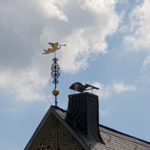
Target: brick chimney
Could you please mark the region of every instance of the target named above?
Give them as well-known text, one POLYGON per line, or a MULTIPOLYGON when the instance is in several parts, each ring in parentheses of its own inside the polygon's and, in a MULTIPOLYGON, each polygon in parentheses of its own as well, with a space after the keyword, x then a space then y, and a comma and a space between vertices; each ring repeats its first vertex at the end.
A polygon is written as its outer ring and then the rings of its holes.
POLYGON ((68 106, 67 117, 66 119, 69 124, 74 128, 78 129, 80 132, 82 134, 88 138, 93 138, 98 141, 103 142, 101 136, 100 137, 99 124, 99 109, 98 96, 95 95, 87 92, 82 92, 84 93, 72 94, 74 95, 69 95, 69 101, 68 106))

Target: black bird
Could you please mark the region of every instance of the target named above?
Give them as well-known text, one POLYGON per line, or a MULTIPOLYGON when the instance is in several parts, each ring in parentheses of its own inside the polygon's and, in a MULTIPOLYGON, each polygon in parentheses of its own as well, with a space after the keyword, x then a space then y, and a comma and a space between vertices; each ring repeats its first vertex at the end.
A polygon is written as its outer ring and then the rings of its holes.
POLYGON ((69 88, 69 89, 80 92, 85 92, 83 91, 96 89, 98 90, 99 88, 93 86, 88 84, 85 84, 85 85, 79 82, 76 82, 72 84, 69 88))

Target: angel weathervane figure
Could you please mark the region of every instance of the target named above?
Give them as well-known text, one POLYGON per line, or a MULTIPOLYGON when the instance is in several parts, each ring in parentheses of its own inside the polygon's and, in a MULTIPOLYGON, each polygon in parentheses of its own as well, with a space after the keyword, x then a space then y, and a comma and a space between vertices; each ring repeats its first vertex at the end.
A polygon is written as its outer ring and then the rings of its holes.
POLYGON ((47 43, 51 45, 51 48, 46 49, 48 50, 44 49, 42 50, 45 51, 41 54, 47 54, 55 52, 61 48, 61 46, 66 46, 66 44, 62 44, 62 45, 57 42, 55 43, 47 43))
POLYGON ((57 64, 58 58, 56 56, 56 51, 60 49, 62 45, 63 46, 66 46, 66 44, 60 44, 57 42, 53 43, 47 43, 51 45, 51 48, 46 49, 48 50, 44 49, 43 48, 44 52, 41 54, 47 54, 55 52, 54 53, 54 58, 52 59, 53 61, 53 63, 51 67, 51 75, 54 80, 53 81, 53 82, 55 85, 53 92, 52 92, 55 97, 55 105, 57 108, 57 97, 59 93, 59 90, 57 89, 58 79, 60 75, 60 67, 58 63, 57 64))

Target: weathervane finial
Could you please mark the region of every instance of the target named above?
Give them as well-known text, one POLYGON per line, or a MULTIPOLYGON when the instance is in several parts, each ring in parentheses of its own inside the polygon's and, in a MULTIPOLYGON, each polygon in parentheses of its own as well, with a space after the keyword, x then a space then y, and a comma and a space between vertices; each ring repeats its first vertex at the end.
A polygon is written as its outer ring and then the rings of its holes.
POLYGON ((51 45, 51 48, 45 49, 42 50, 45 51, 41 54, 47 54, 55 52, 61 48, 61 46, 66 46, 66 44, 60 44, 57 42, 53 43, 49 42, 51 43, 47 43, 51 45))
POLYGON ((45 51, 41 54, 45 54, 54 53, 54 58, 52 59, 53 63, 51 67, 51 77, 52 75, 54 86, 55 84, 54 88, 53 92, 52 92, 55 97, 55 105, 57 108, 57 102, 58 104, 57 99, 57 97, 59 93, 59 90, 57 89, 57 85, 59 81, 58 80, 58 79, 60 75, 60 67, 58 63, 57 64, 58 58, 56 56, 56 51, 60 49, 62 45, 63 46, 66 46, 66 44, 60 44, 57 42, 53 43, 47 43, 51 45, 51 48, 46 49, 48 50, 44 49, 42 50, 45 51))

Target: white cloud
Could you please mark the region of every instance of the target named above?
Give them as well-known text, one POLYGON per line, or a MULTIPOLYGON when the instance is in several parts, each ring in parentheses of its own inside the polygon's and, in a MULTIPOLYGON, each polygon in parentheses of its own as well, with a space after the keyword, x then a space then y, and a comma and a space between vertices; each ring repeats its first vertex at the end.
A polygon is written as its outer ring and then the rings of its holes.
POLYGON ((0 38, 1 43, 0 46, 1 51, 0 60, 1 67, 17 68, 20 67, 28 67, 32 62, 34 56, 40 53, 40 49, 45 48, 47 43, 51 41, 59 41, 65 42, 68 46, 61 56, 60 55, 63 65, 63 70, 69 72, 75 72, 86 67, 79 67, 82 65, 88 67, 91 54, 105 54, 108 52, 107 48, 108 44, 106 39, 114 33, 117 32, 118 26, 119 26, 120 18, 115 11, 116 0, 106 1, 105 0, 101 1, 97 0, 95 6, 95 1, 84 1, 86 0, 79 1, 57 0, 59 1, 51 0, 41 0, 25 1, 19 2, 16 0, 12 3, 4 2, 0 2, 0 22, 1 20, 0 29, 1 33, 0 38), (66 60, 67 55, 71 63, 67 67, 66 60))
POLYGON ((96 0, 80 0, 80 3, 82 8, 93 12, 94 13, 107 15, 104 13, 108 12, 108 8, 110 8, 110 10, 114 9, 115 7, 114 8, 116 1, 112 0, 100 0, 102 1, 96 0))
POLYGON ((105 54, 108 52, 107 47, 108 47, 107 38, 117 31, 119 26, 120 18, 115 11, 116 0, 107 1, 103 0, 104 1, 96 0, 97 6, 94 1, 86 1, 84 0, 80 1, 58 0, 59 1, 51 0, 31 0, 33 1, 25 0, 19 1, 15 0, 12 2, 0 1, 0 50, 0 88, 9 92, 15 95, 17 99, 29 101, 34 101, 42 98, 41 89, 46 85, 45 74, 48 74, 49 57, 45 57, 41 55, 42 49, 47 47, 47 42, 56 41, 66 43, 67 47, 63 48, 58 54, 60 59, 61 66, 63 71, 74 73, 87 68, 89 64, 91 57, 96 54, 105 54), (94 9, 90 6, 94 5, 94 9))
POLYGON ((150 66, 150 55, 146 57, 143 62, 143 69, 148 69, 150 66))
POLYGON ((107 38, 117 31, 119 24, 120 18, 115 11, 115 0, 112 0, 111 3, 108 1, 101 1, 97 0, 95 5, 95 1, 87 1, 83 0, 78 3, 78 1, 70 2, 69 1, 66 8, 66 10, 64 6, 65 15, 66 15, 68 19, 68 23, 64 24, 60 23, 61 27, 61 29, 56 29, 56 31, 54 26, 53 25, 54 30, 51 30, 51 26, 47 25, 45 28, 45 30, 41 36, 41 43, 45 43, 42 41, 47 41, 53 38, 64 42, 68 45, 65 49, 61 55, 62 69, 67 72, 76 72, 82 69, 87 68, 90 59, 93 54, 105 54, 108 52, 107 49, 108 44, 106 40, 107 38), (92 9, 94 5, 95 9, 92 9), (71 63, 66 63, 66 61, 71 63), (63 31, 66 30, 66 32, 63 31))
POLYGON ((149 55, 145 57, 143 62, 140 74, 138 77, 137 83, 139 83, 141 87, 142 86, 145 85, 149 85, 150 81, 150 55, 149 55))
POLYGON ((150 21, 150 1, 148 0, 145 0, 141 1, 137 1, 137 4, 132 10, 129 17, 129 22, 128 29, 124 38, 124 41, 127 47, 126 48, 128 51, 133 52, 142 52, 142 55, 137 55, 138 58, 143 58, 144 55, 145 57, 142 64, 141 63, 140 73, 138 76, 137 83, 144 84, 146 84, 145 85, 150 83, 149 74, 150 74, 149 70, 150 66, 150 41, 150 25, 149 27, 150 21))
POLYGON ((136 86, 132 85, 128 85, 123 82, 114 82, 112 86, 113 90, 116 94, 118 94, 130 91, 135 91, 136 90, 136 86))
POLYGON ((43 90, 47 82, 48 81, 40 77, 38 71, 33 69, 31 70, 26 70, 19 72, 8 72, 10 71, 2 72, 0 74, 0 89, 1 89, 5 90, 11 94, 15 95, 15 96, 18 100, 29 101, 37 101, 43 99, 43 90))
POLYGON ((64 14, 63 9, 64 6, 68 0, 62 0, 64 1, 60 0, 56 0, 58 1, 52 0, 38 0, 39 4, 42 9, 42 11, 46 17, 54 18, 58 18, 59 20, 67 22, 68 20, 67 16, 64 14))
POLYGON ((110 97, 112 96, 110 95, 117 94, 117 95, 120 94, 128 92, 136 91, 137 87, 135 85, 127 84, 123 83, 125 82, 120 81, 117 81, 113 82, 107 85, 104 85, 98 82, 93 83, 93 85, 99 88, 99 90, 94 92, 98 95, 100 100, 104 100, 109 98, 110 97))
POLYGON ((150 5, 150 1, 148 0, 144 0, 142 4, 137 5, 130 15, 130 35, 126 36, 125 39, 125 43, 131 47, 132 47, 132 50, 138 50, 136 51, 145 50, 150 51, 150 25, 149 27, 150 21, 150 5))
POLYGON ((108 99, 111 95, 112 93, 110 85, 104 85, 99 82, 94 82, 93 84, 94 86, 99 88, 100 89, 95 91, 95 92, 99 97, 100 100, 108 99))
POLYGON ((60 60, 61 64, 62 67, 65 72, 69 71, 70 72, 75 72, 81 69, 86 69, 88 64, 87 65, 87 61, 89 54, 88 50, 89 48, 88 42, 87 40, 83 38, 84 31, 82 30, 78 31, 77 33, 77 31, 74 33, 67 39, 66 40, 68 44, 67 47, 65 47, 61 54, 62 56, 60 60))

